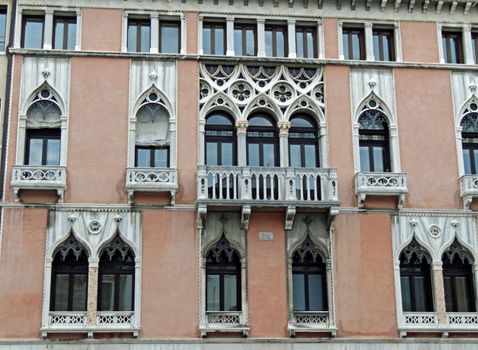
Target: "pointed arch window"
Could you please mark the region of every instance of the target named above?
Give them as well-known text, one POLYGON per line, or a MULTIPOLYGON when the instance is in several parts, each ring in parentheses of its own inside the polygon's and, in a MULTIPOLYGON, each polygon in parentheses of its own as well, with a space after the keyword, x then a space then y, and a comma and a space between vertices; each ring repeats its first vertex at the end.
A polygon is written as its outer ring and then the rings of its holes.
POLYGON ((472 102, 465 110, 463 117, 461 121, 462 135, 462 148, 465 174, 478 174, 478 103, 472 102))
POLYGON ((325 262, 320 254, 318 249, 308 235, 303 243, 295 251, 292 258, 293 309, 295 311, 328 311, 326 267, 325 262))
POLYGON ((418 243, 414 238, 409 245, 403 249, 400 255, 400 276, 403 312, 429 312, 433 311, 432 292, 430 272, 430 267, 431 259, 429 255, 418 243))
POLYGON ((476 312, 475 299, 475 293, 473 283, 473 275, 472 268, 473 260, 471 256, 456 239, 451 246, 445 251, 442 257, 443 265, 443 276, 445 295, 446 312, 476 312))
POLYGON ((358 121, 359 125, 359 139, 360 161, 360 170, 363 172, 391 172, 389 137, 389 126, 387 118, 380 107, 377 101, 370 99, 367 103, 359 117, 358 121))
POLYGON ((239 254, 230 244, 224 234, 219 240, 208 252, 206 258, 206 311, 241 311, 241 260, 239 254))
POLYGON ((249 166, 253 166, 274 167, 279 166, 279 149, 278 132, 273 118, 265 113, 257 113, 249 117, 249 125, 247 131, 247 160, 249 166))
POLYGON ((207 165, 232 166, 237 165, 237 158, 236 154, 237 144, 234 122, 233 118, 224 113, 216 113, 211 114, 206 118, 205 133, 206 143, 205 156, 207 165))
POLYGON ((136 129, 135 156, 135 167, 143 167, 166 168, 170 166, 170 149, 169 114, 158 92, 152 90, 146 97, 142 103, 136 115, 137 120, 136 129))
POLYGON ((71 235, 57 250, 53 257, 52 269, 50 307, 50 311, 86 311, 88 282, 88 256, 86 251, 82 245, 71 235))
POLYGON ((98 311, 132 311, 134 307, 134 288, 135 266, 135 258, 132 249, 118 235, 106 246, 100 256, 99 269, 98 292, 98 311))

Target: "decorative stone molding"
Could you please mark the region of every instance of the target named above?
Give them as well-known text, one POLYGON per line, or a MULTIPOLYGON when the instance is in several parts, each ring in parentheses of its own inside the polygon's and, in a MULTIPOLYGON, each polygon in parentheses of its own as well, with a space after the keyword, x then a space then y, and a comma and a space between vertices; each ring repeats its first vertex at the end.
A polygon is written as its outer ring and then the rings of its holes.
POLYGON ((177 169, 165 168, 141 168, 135 167, 135 168, 126 168, 126 188, 128 192, 129 200, 131 203, 133 200, 135 191, 148 192, 160 192, 169 191, 171 195, 171 202, 173 206, 175 202, 175 195, 178 188, 177 175, 177 169))
POLYGON ((465 209, 469 209, 474 197, 475 198, 478 197, 478 175, 464 175, 459 179, 460 185, 460 194, 463 200, 464 206, 465 209))
POLYGON ((20 201, 20 190, 24 189, 37 190, 55 190, 57 193, 59 202, 63 202, 63 195, 66 188, 66 167, 58 166, 14 166, 11 184, 15 194, 15 201, 20 201))
POLYGON ((406 173, 390 173, 360 172, 355 175, 355 192, 358 198, 358 204, 359 208, 363 208, 365 203, 366 196, 394 196, 398 197, 398 209, 402 208, 405 196, 408 192, 406 173))

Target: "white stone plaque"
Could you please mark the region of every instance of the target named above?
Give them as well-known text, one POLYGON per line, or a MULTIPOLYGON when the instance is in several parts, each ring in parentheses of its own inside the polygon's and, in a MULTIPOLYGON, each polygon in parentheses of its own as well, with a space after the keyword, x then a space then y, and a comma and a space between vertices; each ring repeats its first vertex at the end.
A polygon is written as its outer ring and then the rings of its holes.
POLYGON ((274 236, 273 232, 259 232, 259 240, 264 241, 272 241, 274 237, 274 236))

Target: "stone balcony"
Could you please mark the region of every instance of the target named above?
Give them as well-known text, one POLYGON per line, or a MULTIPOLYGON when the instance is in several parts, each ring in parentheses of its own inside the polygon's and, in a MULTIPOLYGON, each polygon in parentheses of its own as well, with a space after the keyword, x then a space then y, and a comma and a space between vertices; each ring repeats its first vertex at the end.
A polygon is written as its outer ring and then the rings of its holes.
POLYGON ((129 202, 133 200, 135 192, 169 192, 171 196, 171 202, 174 204, 176 193, 178 189, 177 174, 177 169, 173 168, 143 168, 136 167, 132 168, 127 168, 126 175, 126 188, 128 192, 129 202))
POLYGON ((331 333, 332 337, 336 335, 337 330, 331 321, 331 316, 329 311, 294 311, 292 314, 292 318, 289 322, 288 327, 289 336, 294 337, 298 333, 302 332, 319 333, 331 333))
POLYGON ((26 189, 31 190, 54 190, 57 192, 60 203, 63 201, 63 195, 66 188, 66 167, 62 166, 40 166, 18 165, 13 167, 13 171, 11 184, 15 193, 17 202, 20 200, 20 190, 26 189))
POLYGON ((374 172, 360 172, 355 175, 355 190, 358 200, 358 206, 363 209, 365 202, 367 196, 394 196, 398 197, 398 208, 401 208, 403 204, 405 196, 408 192, 406 173, 392 173, 386 172, 382 173, 374 172))
POLYGON ((465 175, 460 178, 460 194, 463 200, 465 209, 469 209, 470 205, 474 198, 478 197, 478 175, 465 175))
POLYGON ((449 332, 466 332, 478 332, 478 313, 474 312, 463 313, 447 312, 444 316, 443 320, 441 322, 437 312, 403 312, 399 326, 400 333, 403 338, 409 331, 410 333, 425 332, 441 333, 445 336, 447 336, 449 332))
POLYGON ((202 337, 206 337, 207 333, 218 333, 216 332, 225 333, 223 332, 242 333, 243 337, 247 337, 249 333, 249 328, 242 312, 240 311, 206 311, 205 318, 200 327, 200 332, 202 337))

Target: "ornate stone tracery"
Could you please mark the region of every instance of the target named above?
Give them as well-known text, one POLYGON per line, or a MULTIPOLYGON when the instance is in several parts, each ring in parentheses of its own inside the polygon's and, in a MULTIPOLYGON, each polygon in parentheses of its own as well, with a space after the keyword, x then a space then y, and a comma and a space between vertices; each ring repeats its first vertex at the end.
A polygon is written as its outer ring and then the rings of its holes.
POLYGON ((86 253, 86 250, 84 246, 71 234, 70 235, 59 247, 58 247, 56 251, 53 255, 53 257, 57 256, 59 253, 63 261, 67 258, 68 254, 71 252, 77 261, 80 258, 83 253, 86 253))
POLYGON ((456 238, 453 242, 444 253, 444 256, 448 256, 447 257, 451 263, 454 259, 456 257, 463 263, 473 263, 474 261, 472 256, 471 255, 456 238))
POLYGON ((429 254, 414 238, 402 251, 400 255, 402 261, 402 257, 404 262, 408 264, 411 263, 414 257, 414 255, 421 264, 424 260, 428 263, 432 263, 429 254))

